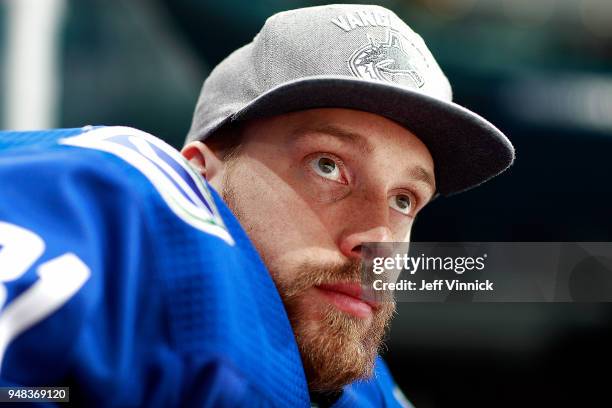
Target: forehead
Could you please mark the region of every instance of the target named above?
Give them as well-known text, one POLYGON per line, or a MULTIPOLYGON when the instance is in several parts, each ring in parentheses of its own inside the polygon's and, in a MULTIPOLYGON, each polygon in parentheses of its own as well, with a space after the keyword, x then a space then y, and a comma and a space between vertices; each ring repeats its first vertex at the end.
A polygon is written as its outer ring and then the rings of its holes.
POLYGON ((395 122, 382 116, 362 111, 347 109, 329 108, 307 110, 280 115, 255 121, 245 129, 248 136, 245 141, 263 142, 283 146, 290 146, 296 143, 305 145, 326 143, 345 146, 358 150, 366 156, 371 157, 376 156, 390 160, 408 163, 415 163, 422 167, 433 170, 434 162, 429 150, 419 138, 409 130, 395 122))

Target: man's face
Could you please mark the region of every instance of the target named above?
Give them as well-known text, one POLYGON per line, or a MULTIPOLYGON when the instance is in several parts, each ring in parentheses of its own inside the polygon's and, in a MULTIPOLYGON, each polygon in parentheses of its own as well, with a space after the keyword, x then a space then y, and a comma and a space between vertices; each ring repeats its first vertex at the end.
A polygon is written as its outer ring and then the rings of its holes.
POLYGON ((311 391, 334 391, 358 378, 370 376, 375 356, 395 306, 392 302, 380 303, 366 302, 360 299, 360 269, 361 245, 367 242, 408 241, 415 215, 430 199, 435 190, 433 160, 426 146, 409 131, 392 121, 374 114, 344 109, 314 109, 249 122, 245 127, 240 155, 209 180, 237 216, 265 262, 282 297, 298 343, 311 391))

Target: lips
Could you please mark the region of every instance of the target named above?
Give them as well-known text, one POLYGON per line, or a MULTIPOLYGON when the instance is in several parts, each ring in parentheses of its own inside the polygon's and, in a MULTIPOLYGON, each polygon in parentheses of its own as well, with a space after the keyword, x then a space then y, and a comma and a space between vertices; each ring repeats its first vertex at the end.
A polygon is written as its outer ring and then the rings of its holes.
POLYGON ((362 298, 363 289, 359 283, 348 283, 323 284, 316 286, 320 293, 333 305, 340 310, 359 318, 365 319, 371 316, 379 304, 362 298))

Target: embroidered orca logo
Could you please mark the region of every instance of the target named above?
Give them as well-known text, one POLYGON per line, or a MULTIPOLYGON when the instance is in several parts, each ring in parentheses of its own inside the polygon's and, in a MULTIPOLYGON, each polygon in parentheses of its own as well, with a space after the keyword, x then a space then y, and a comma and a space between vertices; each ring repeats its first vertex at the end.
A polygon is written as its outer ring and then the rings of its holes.
POLYGON ((408 44, 416 51, 417 55, 410 55, 406 49, 406 40, 402 41, 401 35, 394 30, 387 30, 387 37, 385 42, 380 43, 368 34, 368 43, 355 51, 349 59, 349 65, 350 69, 355 76, 366 79, 381 80, 419 88, 425 85, 424 77, 416 66, 426 64, 424 57, 412 43, 408 44), (422 62, 416 60, 422 58, 422 62))

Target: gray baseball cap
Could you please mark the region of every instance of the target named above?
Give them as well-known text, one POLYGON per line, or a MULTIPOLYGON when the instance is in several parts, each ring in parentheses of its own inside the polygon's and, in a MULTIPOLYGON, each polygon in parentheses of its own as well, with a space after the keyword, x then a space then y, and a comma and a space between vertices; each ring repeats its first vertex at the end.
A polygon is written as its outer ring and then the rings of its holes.
POLYGON ((314 108, 349 108, 378 114, 403 125, 423 141, 434 159, 436 182, 439 194, 448 195, 472 188, 504 171, 514 161, 514 147, 501 131, 480 116, 452 102, 452 92, 450 84, 422 39, 391 11, 379 6, 341 4, 304 8, 279 13, 268 18, 261 30, 250 43, 235 51, 215 67, 203 85, 186 141, 204 140, 220 127, 232 122, 314 108))

